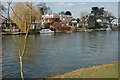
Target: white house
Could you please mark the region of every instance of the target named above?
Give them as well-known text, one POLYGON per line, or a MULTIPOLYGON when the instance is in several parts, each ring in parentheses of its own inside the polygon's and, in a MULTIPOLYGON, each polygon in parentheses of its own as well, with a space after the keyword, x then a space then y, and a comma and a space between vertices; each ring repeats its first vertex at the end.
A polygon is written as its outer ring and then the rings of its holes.
POLYGON ((114 19, 111 21, 112 27, 114 27, 118 26, 118 19, 114 19))
POLYGON ((79 27, 79 22, 78 24, 76 19, 72 19, 74 20, 71 20, 71 25, 74 26, 79 27))
POLYGON ((54 13, 55 14, 50 14, 42 15, 43 20, 44 19, 49 18, 59 18, 59 15, 54 13))
POLYGON ((64 21, 63 20, 67 18, 71 19, 74 18, 70 15, 62 15, 64 14, 60 15, 59 14, 60 20, 64 21))

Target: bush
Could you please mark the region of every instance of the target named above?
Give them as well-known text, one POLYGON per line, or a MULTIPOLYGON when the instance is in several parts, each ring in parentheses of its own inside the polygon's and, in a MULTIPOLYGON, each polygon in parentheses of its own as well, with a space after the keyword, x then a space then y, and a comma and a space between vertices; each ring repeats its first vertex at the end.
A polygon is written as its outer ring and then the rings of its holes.
POLYGON ((80 28, 82 28, 81 24, 79 27, 80 28))
POLYGON ((92 26, 88 26, 87 29, 96 29, 96 28, 92 26))
POLYGON ((102 28, 106 28, 108 27, 104 25, 103 27, 102 25, 102 28))
POLYGON ((51 28, 50 27, 50 23, 45 23, 47 24, 44 24, 45 29, 51 28))

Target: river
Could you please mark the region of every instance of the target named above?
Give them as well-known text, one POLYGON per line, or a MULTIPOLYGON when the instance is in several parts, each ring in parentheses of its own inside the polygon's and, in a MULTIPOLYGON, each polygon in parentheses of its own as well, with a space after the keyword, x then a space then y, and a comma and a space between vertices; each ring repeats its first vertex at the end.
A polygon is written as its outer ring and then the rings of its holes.
MULTIPOLYGON (((24 56, 24 63, 23 67, 24 71, 24 77, 27 78, 42 78, 51 76, 61 74, 75 70, 81 68, 87 68, 92 66, 96 66, 104 64, 113 62, 118 61, 118 32, 116 31, 103 31, 99 32, 77 32, 70 34, 63 33, 51 34, 36 34, 30 35, 28 36, 26 52, 24 56)), ((2 62, 3 60, 2 71, 3 77, 8 78, 20 78, 20 70, 18 52, 18 40, 20 37, 19 35, 14 35, 15 39, 16 37, 17 42, 14 41, 13 35, 3 35, 2 38, 2 51, 3 55, 2 62)), ((22 35, 21 38, 21 44, 23 44, 24 39, 24 35, 22 35)))

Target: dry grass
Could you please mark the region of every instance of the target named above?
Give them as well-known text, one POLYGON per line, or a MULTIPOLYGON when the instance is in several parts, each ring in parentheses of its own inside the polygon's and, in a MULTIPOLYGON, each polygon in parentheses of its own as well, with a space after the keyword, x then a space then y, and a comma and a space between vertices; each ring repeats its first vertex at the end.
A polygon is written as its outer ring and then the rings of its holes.
POLYGON ((71 72, 59 75, 50 77, 48 78, 118 78, 118 62, 113 63, 106 64, 99 66, 95 66, 88 68, 82 68, 71 72))

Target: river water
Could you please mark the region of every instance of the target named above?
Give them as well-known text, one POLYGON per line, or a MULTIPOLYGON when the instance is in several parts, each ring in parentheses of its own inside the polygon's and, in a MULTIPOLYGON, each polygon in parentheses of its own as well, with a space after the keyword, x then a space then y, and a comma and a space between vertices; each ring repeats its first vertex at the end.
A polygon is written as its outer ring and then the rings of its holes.
MULTIPOLYGON (((118 32, 116 31, 103 31, 99 32, 77 32, 70 34, 63 33, 51 34, 40 34, 30 35, 28 36, 26 52, 24 56, 24 63, 23 67, 24 71, 24 77, 27 78, 42 78, 51 76, 61 74, 75 70, 81 68, 87 68, 92 66, 96 66, 104 64, 113 62, 118 61, 118 32)), ((15 42, 13 36, 14 35, 3 35, 2 38, 2 43, 3 63, 2 68, 3 73, 3 77, 8 78, 19 78, 20 76, 20 70, 18 52, 18 40, 20 37, 19 35, 15 35, 14 37, 16 38, 17 42, 15 42)), ((24 40, 24 35, 22 35, 21 38, 21 44, 23 44, 24 40)))

